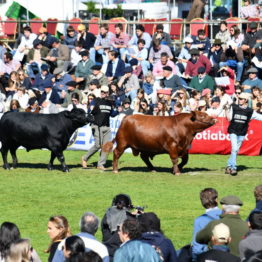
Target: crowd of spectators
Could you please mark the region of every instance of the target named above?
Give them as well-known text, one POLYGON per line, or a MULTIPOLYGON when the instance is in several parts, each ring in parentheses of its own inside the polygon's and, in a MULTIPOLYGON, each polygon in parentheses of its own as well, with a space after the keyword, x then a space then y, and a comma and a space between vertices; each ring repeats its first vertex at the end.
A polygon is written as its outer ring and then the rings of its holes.
POLYGON ((135 35, 131 36, 124 32, 123 24, 116 24, 114 33, 109 31, 108 25, 102 23, 98 36, 94 35, 88 31, 88 25, 79 24, 77 32, 72 26, 68 26, 64 35, 59 39, 49 34, 45 27, 40 28, 38 35, 32 33, 30 26, 25 26, 22 33, 18 38, 12 50, 6 50, 4 43, 0 44, 0 112, 11 111, 24 111, 48 113, 55 113, 63 110, 70 109, 74 106, 87 110, 94 99, 100 97, 103 87, 108 86, 113 105, 119 113, 132 114, 172 115, 193 110, 200 110, 215 116, 225 116, 229 107, 233 103, 238 104, 239 94, 243 92, 249 94, 249 106, 256 111, 262 113, 262 90, 262 64, 261 60, 262 32, 258 23, 252 21, 245 33, 241 32, 239 27, 235 25, 229 28, 226 22, 222 21, 220 25, 220 29, 212 43, 206 35, 206 30, 199 29, 197 36, 187 35, 184 39, 181 47, 173 44, 169 34, 165 32, 162 24, 156 25, 156 31, 152 36, 146 32, 141 24, 136 25, 135 35))
MULTIPOLYGON (((240 216, 240 210, 243 203, 237 196, 232 195, 226 196, 218 200, 218 192, 213 188, 206 188, 200 191, 200 200, 205 212, 194 220, 192 242, 176 251, 173 242, 165 236, 161 228, 161 221, 154 212, 145 212, 142 207, 134 207, 129 195, 119 194, 114 197, 112 204, 106 211, 101 223, 102 242, 98 241, 95 236, 99 227, 99 219, 93 212, 87 212, 82 215, 79 225, 79 233, 73 234, 67 219, 63 216, 51 216, 47 224, 47 232, 51 241, 48 247, 45 251, 48 255, 48 262, 103 262, 158 262, 162 261, 167 262, 200 262, 215 261, 232 262, 243 261, 250 262, 261 261, 262 257, 262 185, 257 185, 254 190, 256 206, 250 213, 246 220, 242 220, 240 216), (221 205, 219 209, 219 201, 221 205)), ((0 228, 0 261, 15 262, 41 262, 36 250, 30 245, 30 240, 21 238, 20 231, 14 223, 4 221, 0 228)))

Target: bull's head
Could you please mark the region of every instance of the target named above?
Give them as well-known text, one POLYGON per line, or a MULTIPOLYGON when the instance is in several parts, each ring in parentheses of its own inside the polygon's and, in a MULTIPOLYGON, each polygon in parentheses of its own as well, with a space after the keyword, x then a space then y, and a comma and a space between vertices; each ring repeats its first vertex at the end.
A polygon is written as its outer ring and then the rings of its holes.
POLYGON ((72 120, 72 122, 76 124, 79 127, 83 126, 87 124, 86 112, 82 109, 76 108, 74 108, 70 111, 65 111, 64 116, 72 120))
POLYGON ((191 121, 198 123, 202 126, 203 126, 203 129, 207 128, 215 124, 216 122, 216 120, 212 117, 207 114, 208 113, 197 111, 192 111, 191 113, 192 117, 191 115, 191 121))

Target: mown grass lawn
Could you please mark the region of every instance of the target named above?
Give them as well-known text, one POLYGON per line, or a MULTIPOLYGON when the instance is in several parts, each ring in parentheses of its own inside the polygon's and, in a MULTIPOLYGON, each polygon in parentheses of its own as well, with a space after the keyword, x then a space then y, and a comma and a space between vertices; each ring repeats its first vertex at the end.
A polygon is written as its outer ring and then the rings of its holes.
MULTIPOLYGON (((23 150, 18 150, 19 164, 17 170, 4 171, 0 166, 0 222, 9 221, 16 223, 20 229, 23 237, 31 238, 33 245, 44 262, 48 256, 43 252, 47 247, 49 242, 46 232, 47 221, 51 215, 62 214, 68 218, 73 233, 77 233, 79 229, 79 219, 84 211, 94 211, 101 219, 105 212, 106 208, 110 206, 113 196, 119 193, 125 193, 130 195, 134 205, 147 206, 146 211, 154 211, 161 219, 162 229, 178 248, 190 242, 191 238, 194 218, 204 212, 199 200, 199 191, 206 187, 215 187, 219 193, 219 197, 231 194, 239 196, 244 203, 241 213, 244 220, 254 205, 253 188, 257 185, 262 183, 261 174, 262 170, 261 157, 255 157, 239 156, 238 161, 241 172, 235 177, 223 174, 228 156, 212 155, 190 155, 189 162, 185 169, 185 173, 178 177, 171 175, 171 163, 167 155, 157 156, 152 163, 157 167, 158 173, 149 173, 140 158, 125 153, 120 160, 120 174, 114 174, 110 170, 102 172, 92 168, 84 170, 80 165, 80 159, 84 152, 80 151, 65 151, 66 162, 71 169, 71 173, 64 173, 60 171, 60 165, 56 162, 56 169, 50 172, 46 168, 50 153, 46 150, 36 150, 28 153, 23 150)), ((96 163, 98 155, 91 158, 91 163, 96 163)), ((111 165, 112 155, 109 156, 109 166, 111 165)), ((97 234, 97 238, 101 239, 100 230, 97 234)), ((2 167, 2 158, 0 163, 2 167)))

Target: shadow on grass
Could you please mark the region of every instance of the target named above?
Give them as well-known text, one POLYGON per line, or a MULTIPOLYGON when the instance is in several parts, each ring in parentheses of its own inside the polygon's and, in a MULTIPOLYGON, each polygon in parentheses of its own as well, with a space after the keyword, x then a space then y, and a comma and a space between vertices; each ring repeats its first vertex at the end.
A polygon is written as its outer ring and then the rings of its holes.
MULTIPOLYGON (((47 169, 47 164, 41 163, 18 163, 16 169, 21 169, 19 168, 28 169, 47 169)), ((54 164, 53 169, 54 170, 62 170, 62 166, 59 164, 54 164)), ((67 165, 69 169, 76 168, 82 167, 81 166, 80 164, 72 165, 68 164, 70 165, 67 165)), ((9 166, 12 168, 12 165, 9 166)))

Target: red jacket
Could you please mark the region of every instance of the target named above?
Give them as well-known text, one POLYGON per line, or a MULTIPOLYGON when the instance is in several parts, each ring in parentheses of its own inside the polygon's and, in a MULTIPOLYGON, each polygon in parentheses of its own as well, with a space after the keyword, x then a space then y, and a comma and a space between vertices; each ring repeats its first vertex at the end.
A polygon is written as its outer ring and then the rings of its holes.
POLYGON ((201 67, 205 67, 206 69, 206 73, 209 73, 211 69, 211 63, 209 59, 204 55, 200 55, 198 61, 194 64, 189 60, 186 67, 185 74, 186 76, 187 74, 192 77, 199 75, 198 74, 198 68, 201 67))

